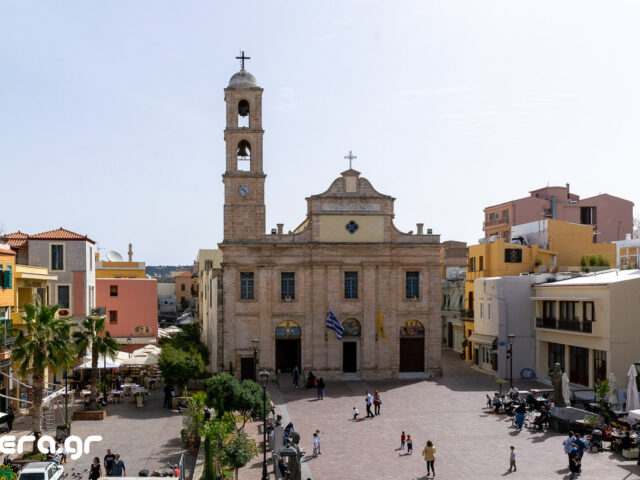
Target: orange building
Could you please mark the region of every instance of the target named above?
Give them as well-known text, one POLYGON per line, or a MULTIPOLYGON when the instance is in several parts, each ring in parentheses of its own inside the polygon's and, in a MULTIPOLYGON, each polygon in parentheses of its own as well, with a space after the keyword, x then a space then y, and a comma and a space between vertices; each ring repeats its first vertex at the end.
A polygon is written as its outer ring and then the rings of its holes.
POLYGON ((188 270, 179 273, 175 276, 176 294, 176 302, 179 309, 184 310, 186 305, 192 306, 193 302, 192 299, 197 298, 197 274, 188 270))

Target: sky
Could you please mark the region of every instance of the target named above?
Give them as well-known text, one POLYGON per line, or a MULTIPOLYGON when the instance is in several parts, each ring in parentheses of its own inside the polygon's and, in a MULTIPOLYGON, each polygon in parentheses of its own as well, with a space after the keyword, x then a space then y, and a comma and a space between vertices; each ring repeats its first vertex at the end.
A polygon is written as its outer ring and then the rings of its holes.
POLYGON ((225 105, 223 90, 240 65, 235 58, 243 49, 250 58, 245 65, 262 87, 267 230, 282 222, 286 233, 305 219, 307 196, 325 191, 349 164, 343 157, 351 150, 358 157, 352 165, 380 192, 395 197, 395 226, 406 232, 422 222, 445 240, 476 242, 482 235, 483 207, 526 196, 531 189, 571 183, 571 191, 583 197, 607 193, 639 203, 640 128, 639 2, 537 1, 286 1, 57 1, 0 0, 0 230, 36 233, 61 226, 90 237, 102 248, 124 253, 132 241, 135 259, 150 264, 190 264, 200 248, 215 248, 222 238, 225 105))

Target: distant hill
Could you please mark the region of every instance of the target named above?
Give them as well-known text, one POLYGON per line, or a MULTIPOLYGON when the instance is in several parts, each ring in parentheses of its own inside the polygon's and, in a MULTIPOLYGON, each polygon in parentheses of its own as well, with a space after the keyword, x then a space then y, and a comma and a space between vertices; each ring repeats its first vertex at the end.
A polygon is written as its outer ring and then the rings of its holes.
POLYGON ((146 274, 152 277, 171 277, 171 273, 177 271, 186 270, 193 271, 193 265, 174 266, 168 265, 164 265, 156 266, 146 265, 146 274))

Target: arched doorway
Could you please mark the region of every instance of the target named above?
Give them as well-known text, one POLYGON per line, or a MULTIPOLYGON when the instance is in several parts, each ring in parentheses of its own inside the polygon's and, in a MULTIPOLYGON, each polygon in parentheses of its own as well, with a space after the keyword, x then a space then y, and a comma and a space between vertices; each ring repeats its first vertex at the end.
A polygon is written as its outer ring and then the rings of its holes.
POLYGON ((343 372, 348 373, 356 373, 358 370, 358 347, 361 334, 361 327, 359 321, 353 318, 348 318, 342 324, 345 332, 342 334, 343 356, 343 372))
POLYGON ((425 332, 424 327, 419 321, 413 320, 408 320, 403 323, 400 328, 400 372, 424 372, 424 336, 425 332))
POLYGON ((277 325, 275 333, 276 343, 276 368, 283 372, 291 372, 295 366, 301 367, 301 327, 294 321, 287 320, 281 322, 277 325))

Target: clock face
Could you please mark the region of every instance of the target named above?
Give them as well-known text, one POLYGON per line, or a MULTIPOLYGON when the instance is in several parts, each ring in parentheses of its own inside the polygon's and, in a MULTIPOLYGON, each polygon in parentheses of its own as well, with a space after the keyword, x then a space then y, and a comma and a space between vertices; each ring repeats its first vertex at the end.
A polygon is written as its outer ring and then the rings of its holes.
POLYGON ((248 185, 240 185, 238 189, 238 194, 243 197, 247 197, 249 195, 250 191, 250 189, 248 185))

